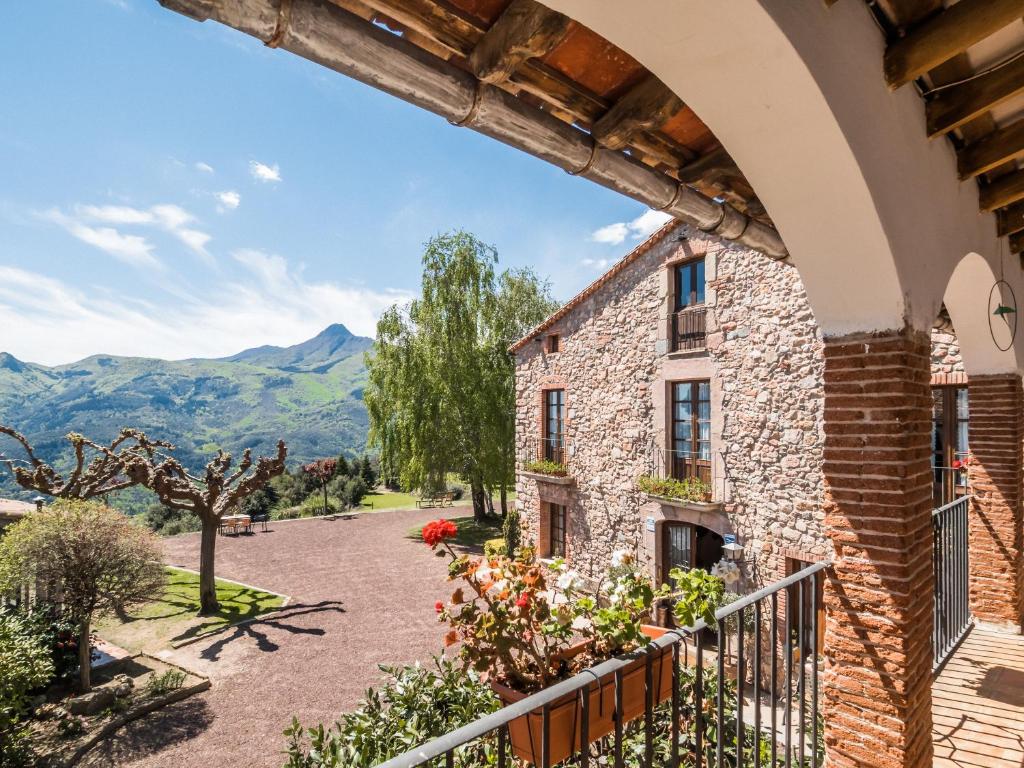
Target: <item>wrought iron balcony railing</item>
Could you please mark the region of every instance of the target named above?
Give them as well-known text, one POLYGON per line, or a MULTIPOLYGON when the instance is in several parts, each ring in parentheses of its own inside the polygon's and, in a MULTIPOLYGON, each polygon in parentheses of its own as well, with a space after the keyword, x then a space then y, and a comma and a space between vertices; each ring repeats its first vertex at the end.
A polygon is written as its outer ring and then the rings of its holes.
POLYGON ((702 451, 683 451, 650 446, 649 450, 648 473, 654 477, 682 480, 689 478, 696 478, 710 486, 715 475, 715 455, 710 449, 702 451))
POLYGON ((563 436, 553 438, 530 439, 522 447, 518 456, 520 468, 528 470, 542 468, 546 466, 552 470, 546 474, 555 474, 554 467, 562 468, 557 474, 568 474, 568 463, 571 452, 571 446, 563 436))
POLYGON ((735 636, 735 663, 729 663, 706 638, 708 626, 702 620, 688 628, 668 630, 644 649, 605 662, 381 764, 378 768, 415 768, 425 765, 468 768, 486 764, 504 768, 524 763, 549 768, 558 728, 568 723, 571 757, 561 764, 582 766, 655 766, 815 768, 823 764, 819 677, 820 595, 826 563, 819 562, 716 611, 713 631, 718 637, 735 636), (589 729, 597 708, 611 709, 600 714, 613 720, 612 733, 597 740, 591 739, 589 729), (630 690, 638 682, 642 690, 636 702, 624 703, 625 680, 631 673, 630 690), (629 719, 630 708, 639 702, 639 715, 629 719), (664 662, 669 662, 670 674, 664 674, 664 662))
POLYGON ((698 305, 680 310, 670 315, 671 331, 671 350, 675 352, 698 351, 703 350, 706 345, 706 309, 704 305, 698 305))

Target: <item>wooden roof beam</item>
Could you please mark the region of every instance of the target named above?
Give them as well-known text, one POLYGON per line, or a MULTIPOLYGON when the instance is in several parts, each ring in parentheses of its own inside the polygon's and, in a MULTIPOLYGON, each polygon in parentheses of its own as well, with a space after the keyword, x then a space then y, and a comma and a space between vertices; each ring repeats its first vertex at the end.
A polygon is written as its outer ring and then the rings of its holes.
POLYGON ((1024 232, 1017 232, 1010 235, 1009 240, 1009 246, 1011 253, 1019 254, 1024 252, 1024 232))
POLYGON ((1024 199, 1024 171, 1018 170, 999 177, 988 184, 980 187, 980 207, 982 211, 990 212, 1024 199))
POLYGON ((569 18, 531 0, 513 0, 475 46, 468 59, 469 70, 481 81, 493 84, 504 82, 528 59, 544 56, 552 50, 564 39, 570 24, 569 18))
POLYGON ((926 104, 926 117, 927 131, 930 138, 940 136, 960 127, 982 115, 1003 102, 1024 91, 1024 59, 1019 59, 978 78, 937 92, 926 104))
POLYGON ((997 216, 997 235, 1001 237, 1010 234, 1024 230, 1024 201, 1011 205, 996 212, 997 216))
POLYGON ((957 152, 958 173, 961 179, 972 178, 1002 165, 1007 162, 1024 155, 1024 120, 1020 120, 998 129, 980 140, 966 146, 957 152))
POLYGON ((589 134, 495 86, 479 81, 465 70, 334 5, 318 0, 290 0, 286 14, 275 0, 160 0, 162 5, 201 21, 213 19, 437 114, 455 125, 466 127, 532 155, 716 235, 743 244, 778 259, 788 255, 779 233, 772 227, 747 216, 731 206, 708 197, 668 175, 644 165, 624 153, 599 147, 589 134))
POLYGON ((641 131, 658 129, 683 108, 683 101, 653 74, 649 74, 623 96, 602 116, 595 121, 590 133, 598 143, 610 149, 621 149, 630 144, 632 138, 641 131))
POLYGON ((1016 20, 1024 16, 1024 0, 961 0, 942 12, 931 17, 913 29, 903 38, 890 45, 884 54, 884 69, 889 88, 895 89, 913 80, 1016 20))

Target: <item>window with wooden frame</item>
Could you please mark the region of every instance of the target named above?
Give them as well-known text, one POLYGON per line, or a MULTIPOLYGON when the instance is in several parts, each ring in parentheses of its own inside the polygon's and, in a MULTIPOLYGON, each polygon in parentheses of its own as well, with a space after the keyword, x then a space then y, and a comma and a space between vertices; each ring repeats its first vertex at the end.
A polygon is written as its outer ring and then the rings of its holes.
POLYGON ((542 458, 564 465, 565 393, 563 389, 549 389, 544 391, 544 426, 542 458))
MULTIPOLYGON (((824 575, 819 574, 815 591, 810 581, 806 579, 802 581, 802 595, 800 584, 794 584, 787 588, 787 601, 790 608, 790 626, 794 641, 794 648, 799 648, 801 657, 806 659, 816 649, 818 654, 823 654, 825 625, 824 591, 824 575), (802 632, 800 624, 801 610, 800 604, 801 596, 803 601, 802 612, 803 621, 802 632), (816 609, 816 628, 814 613, 816 609)), ((794 558, 786 558, 786 575, 792 575, 814 563, 794 558)))
POLYGON ((566 554, 567 509, 564 505, 548 503, 549 541, 549 556, 553 558, 564 558, 566 554))
POLYGON ((938 508, 968 493, 968 459, 969 455, 968 436, 969 419, 968 402, 968 388, 964 386, 938 386, 932 388, 933 407, 932 426, 933 505, 938 508))
POLYGON ((560 351, 560 334, 549 334, 547 338, 547 352, 552 354, 560 351))
POLYGON ((671 383, 671 410, 670 443, 668 450, 668 467, 670 476, 676 479, 698 478, 710 484, 711 480, 711 415, 710 384, 708 380, 671 383))
POLYGON ((703 257, 673 266, 673 311, 671 317, 672 351, 688 351, 704 349, 706 341, 705 282, 705 261, 703 257))

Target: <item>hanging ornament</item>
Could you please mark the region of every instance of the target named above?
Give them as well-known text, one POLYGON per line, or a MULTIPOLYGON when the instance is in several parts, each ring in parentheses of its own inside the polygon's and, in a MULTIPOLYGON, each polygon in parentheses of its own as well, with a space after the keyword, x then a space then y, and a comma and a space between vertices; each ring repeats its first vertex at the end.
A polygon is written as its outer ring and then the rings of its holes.
MULTIPOLYGON (((988 305, 990 311, 988 317, 990 335, 996 347, 1001 351, 1008 351, 1014 343, 1017 327, 1017 308, 1015 295, 1011 285, 1003 277, 1003 262, 1002 243, 1000 240, 1000 278, 995 282, 990 291, 988 305), (1008 330, 1008 340, 1001 344, 996 331, 1001 325, 1008 330)), ((1006 331, 1000 329, 999 335, 1005 339, 1007 335, 1006 331)))

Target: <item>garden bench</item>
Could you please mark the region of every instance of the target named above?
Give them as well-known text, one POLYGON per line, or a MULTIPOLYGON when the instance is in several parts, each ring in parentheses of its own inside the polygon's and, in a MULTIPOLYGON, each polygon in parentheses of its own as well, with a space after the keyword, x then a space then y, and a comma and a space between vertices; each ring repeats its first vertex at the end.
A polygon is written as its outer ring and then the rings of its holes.
POLYGON ((454 494, 450 492, 445 492, 447 493, 424 496, 416 500, 416 507, 421 508, 440 507, 453 506, 454 498, 454 494))

